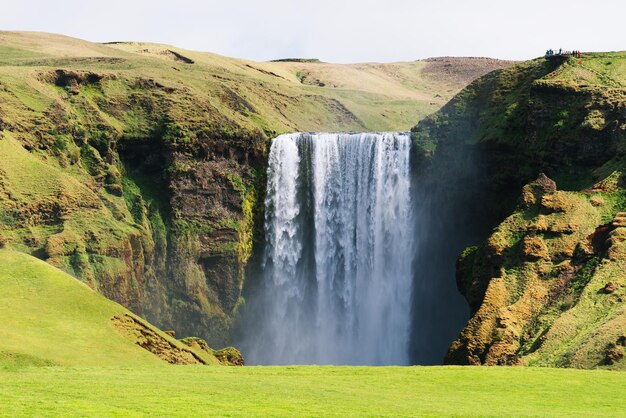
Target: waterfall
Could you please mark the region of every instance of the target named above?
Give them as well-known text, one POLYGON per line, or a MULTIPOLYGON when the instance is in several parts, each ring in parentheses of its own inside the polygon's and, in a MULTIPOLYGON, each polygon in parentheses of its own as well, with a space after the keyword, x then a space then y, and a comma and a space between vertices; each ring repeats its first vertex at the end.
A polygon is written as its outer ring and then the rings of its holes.
POLYGON ((266 242, 260 282, 247 316, 246 335, 241 345, 250 364, 408 364, 411 314, 413 243, 414 239, 409 162, 411 140, 408 133, 297 133, 278 136, 272 142, 269 157, 265 221, 266 242))

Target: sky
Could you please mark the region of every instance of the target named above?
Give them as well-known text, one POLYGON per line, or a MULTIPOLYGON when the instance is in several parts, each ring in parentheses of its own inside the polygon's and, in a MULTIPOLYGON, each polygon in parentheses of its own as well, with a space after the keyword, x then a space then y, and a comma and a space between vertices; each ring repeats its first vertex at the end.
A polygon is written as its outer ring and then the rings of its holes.
POLYGON ((143 41, 165 43, 184 48, 261 61, 289 57, 318 58, 324 61, 340 63, 408 61, 436 56, 484 56, 507 59, 528 59, 541 55, 549 48, 575 49, 585 51, 626 50, 626 0, 620 0, 412 0, 324 0, 308 1, 286 0, 103 0, 0 0, 0 29, 38 31, 58 33, 98 42, 111 41, 143 41))

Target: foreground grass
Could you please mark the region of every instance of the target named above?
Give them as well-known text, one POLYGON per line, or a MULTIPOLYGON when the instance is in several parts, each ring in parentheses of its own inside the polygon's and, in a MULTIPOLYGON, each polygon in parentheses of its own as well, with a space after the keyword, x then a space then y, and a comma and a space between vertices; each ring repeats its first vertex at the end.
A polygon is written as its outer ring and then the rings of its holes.
POLYGON ((133 368, 29 368, 0 372, 0 415, 13 416, 36 415, 84 416, 89 415, 141 416, 146 415, 169 416, 268 416, 601 416, 626 416, 623 397, 626 384, 626 374, 619 372, 540 368, 408 367, 246 367, 242 368, 179 366, 148 366, 133 368))

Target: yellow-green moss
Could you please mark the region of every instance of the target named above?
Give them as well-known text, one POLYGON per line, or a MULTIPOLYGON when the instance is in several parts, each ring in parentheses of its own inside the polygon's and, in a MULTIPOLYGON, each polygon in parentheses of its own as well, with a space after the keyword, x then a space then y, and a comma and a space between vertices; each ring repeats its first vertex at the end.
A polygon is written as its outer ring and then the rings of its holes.
POLYGON ((538 199, 525 199, 516 212, 501 223, 488 240, 485 249, 472 247, 464 251, 460 257, 457 271, 464 285, 464 294, 473 299, 482 286, 484 293, 480 306, 448 353, 448 361, 494 364, 526 364, 548 366, 625 368, 626 362, 614 358, 611 349, 626 332, 626 277, 623 273, 626 266, 626 228, 618 222, 613 226, 602 226, 606 218, 612 219, 619 210, 621 189, 608 188, 613 192, 582 193, 557 191, 541 194, 538 199), (485 250, 488 264, 474 262, 485 250), (500 271, 499 277, 491 277, 494 271, 500 271), (603 290, 610 281, 609 291, 603 290))
POLYGON ((237 249, 238 259, 241 265, 245 265, 252 254, 253 246, 254 218, 254 210, 256 203, 256 190, 249 190, 242 203, 242 212, 243 218, 240 223, 238 231, 239 241, 237 249))

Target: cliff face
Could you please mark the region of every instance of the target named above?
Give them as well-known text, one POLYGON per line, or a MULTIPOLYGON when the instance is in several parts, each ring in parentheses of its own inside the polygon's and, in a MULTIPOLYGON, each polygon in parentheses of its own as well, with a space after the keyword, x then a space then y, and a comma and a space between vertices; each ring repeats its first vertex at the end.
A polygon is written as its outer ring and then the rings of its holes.
POLYGON ((335 65, 316 62, 258 63, 179 49, 170 46, 140 43, 96 44, 62 36, 36 33, 0 32, 0 244, 35 256, 67 272, 164 329, 175 329, 179 336, 197 335, 206 338, 212 346, 225 346, 239 306, 243 303, 241 292, 254 241, 261 238, 266 149, 269 138, 286 131, 406 129, 414 121, 435 110, 470 81, 469 77, 511 64, 503 61, 450 59, 391 64, 335 65))
POLYGON ((626 281, 623 273, 625 265, 623 215, 622 192, 600 184, 588 193, 560 192, 551 180, 544 176, 525 186, 520 207, 496 228, 484 246, 467 248, 461 255, 457 268, 458 287, 471 305, 473 315, 457 341, 451 346, 445 361, 450 363, 489 364, 521 364, 582 367, 608 366, 622 368, 623 342, 626 329, 626 281))
POLYGON ((180 335, 201 335, 216 345, 225 345, 240 298, 246 263, 251 254, 257 199, 264 169, 266 136, 261 132, 234 127, 228 132, 228 120, 219 129, 207 127, 204 122, 217 116, 202 105, 202 98, 192 98, 186 89, 167 88, 153 81, 70 70, 41 70, 36 73, 40 88, 53 96, 55 100, 37 118, 27 113, 32 109, 19 109, 18 99, 11 103, 24 119, 24 125, 15 122, 17 118, 3 115, 4 129, 0 142, 2 197, 0 205, 3 223, 0 233, 8 246, 33 254, 87 282, 91 287, 165 328, 177 330, 180 335), (181 105, 178 98, 197 103, 197 107, 181 105))
POLYGON ((470 306, 471 318, 449 350, 445 362, 456 364, 529 364, 559 366, 625 368, 623 358, 626 330, 626 277, 623 273, 622 220, 625 209, 623 176, 626 139, 626 53, 585 54, 582 58, 539 59, 490 74, 474 82, 439 112, 421 122, 412 132, 424 173, 435 186, 445 180, 449 198, 464 201, 459 229, 451 231, 451 241, 460 240, 472 227, 487 240, 484 244, 464 249, 457 262, 457 285, 470 306))

